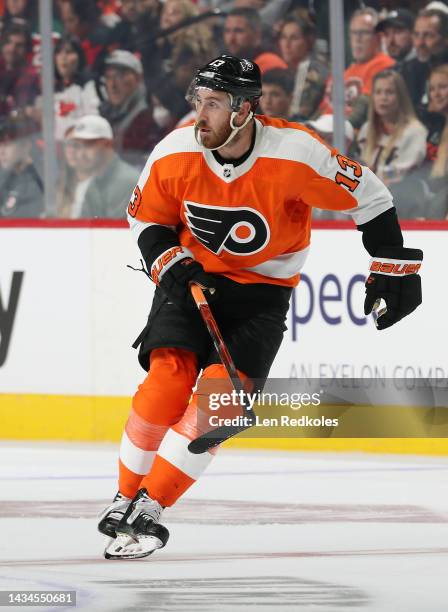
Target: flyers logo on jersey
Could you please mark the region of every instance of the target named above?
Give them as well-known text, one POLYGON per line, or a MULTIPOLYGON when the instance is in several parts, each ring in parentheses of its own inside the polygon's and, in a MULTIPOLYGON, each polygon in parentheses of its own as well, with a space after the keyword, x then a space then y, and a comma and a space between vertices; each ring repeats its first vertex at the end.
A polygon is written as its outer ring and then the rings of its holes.
POLYGON ((249 207, 235 207, 209 206, 188 201, 184 202, 186 212, 187 224, 191 232, 200 243, 218 256, 223 250, 233 255, 245 256, 254 254, 262 250, 269 241, 270 235, 269 225, 261 213, 249 207))

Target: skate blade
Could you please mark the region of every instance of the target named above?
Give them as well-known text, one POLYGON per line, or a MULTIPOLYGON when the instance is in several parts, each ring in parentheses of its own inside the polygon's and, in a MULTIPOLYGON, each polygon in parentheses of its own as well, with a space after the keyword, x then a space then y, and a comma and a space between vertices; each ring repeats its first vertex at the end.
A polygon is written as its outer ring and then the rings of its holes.
POLYGON ((116 559, 133 559, 142 558, 148 556, 158 549, 164 546, 159 538, 152 536, 141 536, 137 542, 132 538, 125 534, 119 534, 106 549, 104 553, 104 557, 109 560, 116 559))

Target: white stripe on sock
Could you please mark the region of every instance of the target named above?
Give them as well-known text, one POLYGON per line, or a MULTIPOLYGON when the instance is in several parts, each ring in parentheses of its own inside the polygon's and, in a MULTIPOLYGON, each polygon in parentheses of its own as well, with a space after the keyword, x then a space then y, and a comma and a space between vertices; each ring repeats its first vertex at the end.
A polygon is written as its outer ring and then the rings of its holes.
POLYGON ((163 439, 157 452, 162 457, 193 479, 197 480, 209 464, 213 458, 212 454, 208 452, 200 454, 193 454, 187 449, 191 440, 172 429, 169 429, 163 439))
POLYGON ((125 430, 122 436, 119 455, 122 462, 128 469, 137 474, 142 475, 147 475, 152 465, 155 455, 155 451, 148 451, 138 448, 129 438, 125 430))

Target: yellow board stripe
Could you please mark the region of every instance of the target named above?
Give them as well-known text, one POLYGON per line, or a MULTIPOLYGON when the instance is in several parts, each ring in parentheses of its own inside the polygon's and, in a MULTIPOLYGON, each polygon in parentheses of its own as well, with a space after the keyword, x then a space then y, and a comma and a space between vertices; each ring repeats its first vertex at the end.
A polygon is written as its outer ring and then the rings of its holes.
POLYGON ((130 398, 122 397, 72 396, 44 395, 6 395, 0 394, 0 438, 7 439, 95 441, 114 441, 119 440, 129 412, 130 398))
MULTIPOLYGON (((132 398, 124 397, 71 396, 45 395, 0 394, 0 439, 21 440, 119 441, 127 419, 132 398)), ((232 448, 325 451, 356 451, 386 453, 448 455, 448 438, 442 438, 251 438, 238 437, 227 442, 226 446, 232 448)))

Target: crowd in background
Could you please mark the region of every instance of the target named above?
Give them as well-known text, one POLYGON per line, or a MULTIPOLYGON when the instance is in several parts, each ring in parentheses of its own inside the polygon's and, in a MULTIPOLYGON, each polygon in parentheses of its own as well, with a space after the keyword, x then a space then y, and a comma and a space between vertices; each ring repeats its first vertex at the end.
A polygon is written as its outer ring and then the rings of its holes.
MULTIPOLYGON (((258 113, 303 123, 331 144, 333 136, 332 81, 329 51, 328 2, 289 0, 53 0, 54 79, 54 123, 58 169, 55 212, 45 210, 42 178, 42 118, 46 103, 41 94, 38 6, 37 0, 0 0, 0 217, 10 217, 113 218, 124 218, 126 203, 148 155, 160 139, 193 116, 185 94, 197 69, 223 52, 257 61, 262 73, 263 91, 258 113)), ((446 2, 344 0, 347 67, 344 74, 347 154, 371 168, 391 190, 401 219, 448 219, 448 7, 446 2)))

